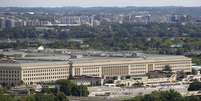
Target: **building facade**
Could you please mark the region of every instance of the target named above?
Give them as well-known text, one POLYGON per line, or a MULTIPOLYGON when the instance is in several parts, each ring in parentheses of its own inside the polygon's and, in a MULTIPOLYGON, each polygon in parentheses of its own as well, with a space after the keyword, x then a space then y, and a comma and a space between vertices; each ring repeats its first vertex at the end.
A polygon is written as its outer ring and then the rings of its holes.
POLYGON ((60 79, 67 79, 69 75, 69 72, 68 63, 62 62, 50 62, 42 63, 38 62, 40 63, 1 63, 0 66, 0 84, 5 85, 17 85, 22 83, 29 84, 36 83, 40 83, 53 82, 60 79))
POLYGON ((130 58, 112 59, 110 58, 98 60, 99 59, 89 60, 87 61, 89 62, 82 62, 74 63, 73 65, 74 75, 77 76, 83 75, 99 77, 113 77, 122 76, 120 77, 127 76, 145 75, 150 71, 159 70, 163 70, 166 65, 170 66, 173 72, 181 71, 186 72, 191 72, 192 66, 191 59, 183 56, 164 56, 166 57, 161 57, 143 58, 130 58))
POLYGON ((76 76, 81 76, 86 75, 84 76, 99 77, 104 78, 111 77, 115 77, 120 78, 128 76, 141 76, 145 75, 150 71, 158 70, 162 70, 166 65, 170 66, 173 72, 180 71, 187 72, 191 72, 192 66, 191 59, 183 56, 164 56, 166 57, 162 57, 140 58, 100 58, 80 59, 76 59, 68 61, 45 61, 35 62, 36 61, 28 62, 24 61, 24 62, 1 63, 0 64, 0 84, 5 85, 9 84, 10 85, 15 85, 19 84, 23 81, 26 84, 38 83, 53 82, 60 79, 65 79, 69 78, 69 75, 76 76))

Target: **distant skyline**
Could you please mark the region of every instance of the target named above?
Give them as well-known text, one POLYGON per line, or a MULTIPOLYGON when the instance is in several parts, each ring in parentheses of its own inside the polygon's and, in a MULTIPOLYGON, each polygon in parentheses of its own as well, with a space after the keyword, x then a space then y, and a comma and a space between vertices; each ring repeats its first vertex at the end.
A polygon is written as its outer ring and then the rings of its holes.
POLYGON ((171 6, 185 6, 190 7, 197 6, 201 6, 201 0, 0 0, 0 7, 58 7, 71 6, 88 7, 118 7, 135 6, 171 6))

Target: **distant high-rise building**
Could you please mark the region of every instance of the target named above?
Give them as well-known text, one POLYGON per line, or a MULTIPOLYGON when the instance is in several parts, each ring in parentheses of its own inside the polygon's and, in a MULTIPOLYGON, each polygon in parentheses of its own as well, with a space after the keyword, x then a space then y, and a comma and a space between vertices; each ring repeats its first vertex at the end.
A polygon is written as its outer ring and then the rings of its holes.
POLYGON ((178 15, 172 15, 171 17, 171 21, 174 22, 174 23, 179 21, 179 19, 178 15))
POLYGON ((26 26, 26 21, 22 20, 23 19, 18 19, 15 23, 15 27, 22 27, 26 26))
POLYGON ((3 29, 5 26, 4 27, 5 23, 4 25, 5 22, 3 18, 0 18, 0 29, 3 29))
POLYGON ((3 20, 1 18, 0 20, 0 29, 2 29, 2 24, 3 20))
POLYGON ((7 28, 7 29, 15 27, 15 20, 11 19, 6 19, 4 25, 5 23, 5 28, 7 28))
POLYGON ((190 22, 191 20, 191 16, 187 15, 172 15, 171 18, 171 22, 173 23, 177 23, 190 22))
POLYGON ((62 17, 59 19, 62 25, 63 24, 70 24, 68 25, 73 24, 80 24, 81 23, 80 18, 79 16, 66 16, 62 17))

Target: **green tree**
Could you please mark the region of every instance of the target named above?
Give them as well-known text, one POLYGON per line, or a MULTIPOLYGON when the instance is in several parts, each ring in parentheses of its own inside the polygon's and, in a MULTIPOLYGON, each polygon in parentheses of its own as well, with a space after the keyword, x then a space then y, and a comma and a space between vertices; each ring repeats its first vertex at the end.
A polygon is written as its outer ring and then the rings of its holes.
POLYGON ((35 95, 34 96, 36 101, 55 101, 55 96, 53 95, 47 95, 37 94, 35 95))
POLYGON ((150 94, 149 94, 142 96, 137 96, 133 98, 126 100, 124 101, 185 101, 185 98, 179 93, 173 90, 168 90, 170 91, 155 91, 150 94))
POLYGON ((0 101, 15 101, 15 99, 9 95, 0 95, 0 101))
POLYGON ((192 74, 195 75, 197 74, 197 70, 193 68, 192 69, 192 74))
POLYGON ((55 83, 60 86, 60 91, 64 93, 64 94, 68 96, 72 95, 72 88, 76 86, 77 85, 72 82, 73 81, 67 80, 59 80, 55 83))
MULTIPOLYGON (((36 101, 35 96, 32 95, 30 96, 25 97, 25 101, 36 101)), ((22 98, 21 99, 22 101, 22 98)))
POLYGON ((126 100, 124 101, 144 101, 144 96, 136 96, 136 97, 126 100))
POLYGON ((86 86, 82 85, 80 85, 79 87, 78 85, 78 90, 80 94, 80 96, 88 96, 89 94, 88 88, 86 86))
POLYGON ((188 96, 190 97, 185 97, 186 101, 201 101, 200 97, 196 96, 188 96))
POLYGON ((55 101, 69 101, 65 95, 64 93, 58 93, 55 99, 55 101))
POLYGON ((0 54, 0 58, 4 58, 6 56, 4 54, 0 54))
POLYGON ((166 72, 171 73, 172 71, 171 67, 168 65, 166 65, 162 71, 166 72))
POLYGON ((80 86, 77 85, 73 82, 69 80, 59 80, 55 83, 60 86, 60 92, 62 92, 66 95, 69 96, 73 95, 71 96, 88 96, 89 93, 87 87, 82 85, 80 86))
POLYGON ((56 92, 56 88, 43 88, 41 92, 47 94, 55 94, 56 92))
POLYGON ((188 91, 194 91, 201 90, 201 82, 200 82, 196 80, 192 82, 189 86, 188 91))
POLYGON ((174 90, 168 90, 170 91, 161 92, 161 95, 162 101, 183 101, 183 98, 180 93, 179 93, 174 90))
POLYGON ((0 95, 2 95, 6 93, 6 89, 4 88, 0 88, 0 95))

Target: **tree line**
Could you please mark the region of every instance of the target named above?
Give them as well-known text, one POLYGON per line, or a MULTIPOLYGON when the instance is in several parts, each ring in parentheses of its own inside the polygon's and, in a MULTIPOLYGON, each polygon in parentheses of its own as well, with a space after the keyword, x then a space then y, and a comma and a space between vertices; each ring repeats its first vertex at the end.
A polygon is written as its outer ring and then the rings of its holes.
POLYGON ((41 92, 35 92, 34 89, 29 89, 29 92, 31 92, 24 95, 26 96, 19 96, 13 95, 9 93, 8 94, 8 89, 4 88, 0 88, 0 101, 68 101, 68 98, 65 96, 88 96, 89 92, 87 87, 83 85, 76 85, 73 81, 69 80, 59 80, 55 82, 57 83, 51 84, 46 84, 49 85, 56 85, 56 88, 43 88, 41 92))
POLYGON ((201 101, 201 98, 198 96, 183 96, 179 93, 173 90, 168 90, 170 91, 155 91, 150 94, 142 95, 137 96, 130 99, 124 100, 127 101, 201 101))
POLYGON ((62 93, 60 93, 56 95, 51 95, 53 94, 49 95, 39 94, 27 96, 17 96, 5 95, 1 95, 0 93, 0 101, 69 101, 67 97, 62 93))
POLYGON ((47 47, 54 48, 63 48, 82 49, 81 45, 90 45, 87 49, 110 50, 141 50, 149 52, 150 51, 156 51, 162 54, 181 54, 193 50, 197 50, 201 49, 201 25, 191 24, 186 25, 176 24, 165 24, 151 23, 149 24, 107 24, 93 27, 85 26, 72 27, 62 28, 57 28, 45 30, 38 29, 33 27, 17 28, 10 29, 0 30, 0 39, 8 39, 6 38, 14 39, 18 39, 18 42, 14 43, 1 43, 0 48, 21 48, 32 47, 34 43, 35 46, 43 44, 47 47), (37 42, 33 43, 28 41, 22 43, 20 39, 27 39, 25 38, 32 39, 37 39, 58 40, 49 43, 37 42), (79 39, 83 40, 83 43, 69 42, 70 39, 79 39))

